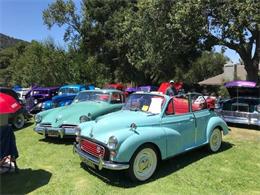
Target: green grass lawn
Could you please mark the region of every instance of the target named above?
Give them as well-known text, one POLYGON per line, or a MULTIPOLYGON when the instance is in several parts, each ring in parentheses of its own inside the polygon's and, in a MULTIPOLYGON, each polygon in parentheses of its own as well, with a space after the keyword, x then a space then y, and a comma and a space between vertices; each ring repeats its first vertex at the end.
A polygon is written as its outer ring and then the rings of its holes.
POLYGON ((96 171, 90 170, 80 163, 79 156, 72 154, 72 144, 73 140, 62 140, 50 139, 46 140, 40 135, 33 132, 33 125, 15 132, 17 145, 19 152, 18 165, 20 169, 19 173, 12 173, 1 175, 1 189, 0 194, 22 194, 26 193, 41 194, 143 194, 174 194, 172 193, 184 194, 260 194, 260 131, 236 128, 232 127, 232 131, 229 135, 224 137, 224 142, 221 152, 214 154, 210 154, 203 148, 197 149, 162 162, 151 180, 145 183, 141 184, 132 183, 124 172, 108 171, 109 170, 96 171))

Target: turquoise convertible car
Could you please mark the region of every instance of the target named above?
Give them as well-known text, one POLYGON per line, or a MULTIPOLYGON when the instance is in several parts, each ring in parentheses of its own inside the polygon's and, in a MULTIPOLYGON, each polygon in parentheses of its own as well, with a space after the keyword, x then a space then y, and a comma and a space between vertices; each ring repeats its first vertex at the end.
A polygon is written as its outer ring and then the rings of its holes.
POLYGON ((75 127, 81 123, 87 121, 94 120, 98 117, 111 112, 117 111, 121 109, 125 101, 125 96, 122 91, 110 89, 106 90, 90 90, 82 91, 78 94, 70 105, 65 106, 52 109, 44 111, 39 113, 35 116, 36 126, 34 129, 37 133, 42 134, 46 137, 58 137, 62 138, 66 137, 75 136, 75 127))
POLYGON ((220 149, 222 141, 222 135, 228 134, 228 128, 226 124, 212 109, 208 109, 206 101, 201 94, 193 93, 177 97, 171 97, 157 93, 150 93, 138 92, 131 95, 122 110, 99 117, 94 121, 82 123, 76 129, 77 141, 74 145, 74 150, 88 166, 115 170, 120 170, 127 169, 131 178, 136 181, 144 181, 150 178, 155 171, 159 160, 163 160, 192 149, 206 144, 211 152, 216 152, 220 149))

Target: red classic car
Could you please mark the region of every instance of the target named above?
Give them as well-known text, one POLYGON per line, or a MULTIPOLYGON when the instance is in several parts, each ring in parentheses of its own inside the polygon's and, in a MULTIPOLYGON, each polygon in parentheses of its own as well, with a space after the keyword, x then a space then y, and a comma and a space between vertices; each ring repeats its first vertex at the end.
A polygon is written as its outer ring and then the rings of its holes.
POLYGON ((25 123, 25 120, 29 117, 26 111, 23 107, 17 95, 13 90, 6 88, 0 88, 0 108, 1 125, 5 125, 8 123, 12 124, 15 128, 19 129, 23 127, 25 123))

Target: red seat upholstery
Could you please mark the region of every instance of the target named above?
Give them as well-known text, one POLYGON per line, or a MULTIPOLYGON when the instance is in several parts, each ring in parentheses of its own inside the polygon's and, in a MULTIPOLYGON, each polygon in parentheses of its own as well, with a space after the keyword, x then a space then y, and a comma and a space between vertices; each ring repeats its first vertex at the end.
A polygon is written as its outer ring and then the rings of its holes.
POLYGON ((184 114, 189 112, 189 104, 187 99, 181 98, 174 98, 174 104, 175 114, 184 114))

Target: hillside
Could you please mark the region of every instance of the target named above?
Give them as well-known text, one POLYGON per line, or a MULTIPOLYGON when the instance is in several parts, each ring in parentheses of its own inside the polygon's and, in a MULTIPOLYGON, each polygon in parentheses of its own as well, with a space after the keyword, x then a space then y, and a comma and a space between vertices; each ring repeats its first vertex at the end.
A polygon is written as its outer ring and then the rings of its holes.
POLYGON ((13 38, 9 36, 5 35, 1 33, 0 34, 0 50, 5 49, 5 48, 13 46, 19 42, 27 42, 19 39, 17 39, 13 38))

